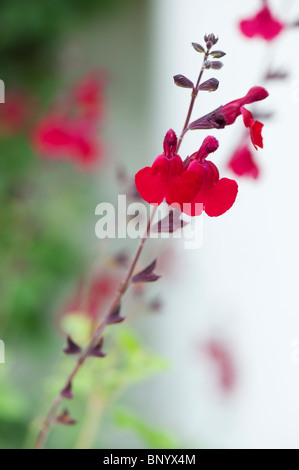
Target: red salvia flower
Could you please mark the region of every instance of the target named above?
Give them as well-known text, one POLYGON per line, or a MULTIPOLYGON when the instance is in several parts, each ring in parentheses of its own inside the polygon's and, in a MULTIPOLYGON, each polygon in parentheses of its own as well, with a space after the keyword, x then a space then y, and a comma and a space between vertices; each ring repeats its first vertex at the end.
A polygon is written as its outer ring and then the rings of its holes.
POLYGON ((255 37, 260 37, 267 41, 271 41, 279 35, 285 26, 282 22, 275 18, 273 16, 266 1, 265 6, 253 17, 249 19, 241 21, 239 25, 241 31, 246 37, 251 38, 255 37))
POLYGON ((242 114, 245 127, 250 128, 250 134, 252 142, 255 148, 259 147, 263 148, 263 141, 261 133, 262 132, 263 124, 258 121, 255 121, 251 112, 244 108, 244 105, 248 104, 265 99, 270 94, 262 87, 252 87, 249 91, 244 97, 233 101, 223 106, 220 111, 222 115, 224 115, 226 121, 226 125, 230 125, 234 123, 238 116, 242 114))
POLYGON ((217 167, 211 162, 206 160, 207 156, 218 148, 219 144, 217 140, 213 137, 207 137, 198 151, 192 155, 183 163, 180 157, 175 152, 177 141, 174 131, 170 130, 166 135, 164 142, 164 154, 157 157, 152 167, 147 167, 139 171, 135 177, 136 187, 143 199, 153 205, 158 205, 165 199, 169 205, 179 205, 182 211, 188 215, 195 216, 201 215, 203 209, 210 217, 220 216, 232 207, 237 195, 238 190, 238 186, 235 181, 225 178, 220 179, 217 167))
POLYGON ((54 159, 69 159, 74 161, 83 167, 88 167, 96 163, 101 155, 101 150, 96 138, 96 134, 93 122, 83 118, 67 118, 61 114, 50 114, 42 119, 38 124, 35 129, 33 137, 33 143, 37 152, 43 156, 54 159))
POLYGON ((239 99, 234 100, 230 102, 225 105, 223 105, 219 111, 225 116, 226 121, 226 125, 230 125, 234 123, 238 116, 240 116, 242 111, 241 110, 245 105, 253 103, 259 101, 263 100, 269 96, 269 93, 262 87, 256 86, 251 88, 247 94, 243 97, 239 99))
POLYGON ((185 171, 184 164, 179 155, 175 153, 177 145, 177 138, 174 130, 169 130, 166 135, 164 141, 164 153, 158 156, 151 167, 146 167, 140 170, 135 176, 135 181, 136 187, 141 197, 151 205, 158 205, 162 203, 164 198, 169 205, 189 203, 195 196, 199 188, 199 180, 197 176, 194 172, 189 172, 185 171))
POLYGON ((183 210, 187 215, 195 216, 200 215, 203 209, 209 217, 216 217, 221 215, 231 208, 235 201, 238 191, 238 184, 233 180, 225 178, 219 178, 219 172, 217 168, 211 161, 205 160, 209 154, 217 150, 219 143, 214 137, 209 136, 204 141, 198 152, 195 153, 188 158, 185 163, 185 169, 189 172, 197 175, 199 183, 199 190, 193 199, 190 206, 184 206, 183 210))
POLYGON ((228 163, 228 168, 230 168, 237 176, 254 178, 254 179, 258 178, 259 174, 259 169, 256 163, 253 158, 251 150, 246 142, 244 143, 242 142, 240 146, 236 149, 228 163))
POLYGON ((73 91, 73 93, 40 120, 35 127, 33 134, 33 145, 37 152, 42 156, 54 159, 68 159, 73 161, 81 167, 88 168, 93 167, 99 160, 102 156, 102 148, 98 141, 98 126, 102 117, 103 111, 103 81, 96 75, 90 75, 79 82, 73 91))
POLYGON ((223 129, 228 125, 232 125, 242 113, 245 126, 250 128, 252 141, 255 147, 258 146, 262 146, 261 132, 263 125, 257 121, 254 121, 252 114, 248 112, 243 106, 265 99, 270 94, 262 87, 257 86, 250 89, 248 93, 243 97, 232 101, 218 108, 193 122, 187 127, 191 130, 200 129, 213 129, 211 128, 223 129))

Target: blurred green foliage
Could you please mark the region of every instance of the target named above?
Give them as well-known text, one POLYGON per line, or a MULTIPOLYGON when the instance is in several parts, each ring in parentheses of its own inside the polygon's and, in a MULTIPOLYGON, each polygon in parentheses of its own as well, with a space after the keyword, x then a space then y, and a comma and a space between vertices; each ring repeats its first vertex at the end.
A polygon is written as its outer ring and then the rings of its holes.
MULTIPOLYGON (((90 247, 85 238, 87 232, 94 232, 89 220, 91 211, 95 204, 93 190, 97 175, 82 172, 66 163, 42 160, 34 154, 30 140, 30 122, 25 128, 9 134, 0 130, 0 337, 6 344, 6 365, 0 364, 0 448, 31 447, 41 419, 45 414, 53 397, 58 391, 72 364, 73 358, 61 356, 62 340, 58 333, 58 313, 65 296, 86 270, 90 259, 90 247), (30 433, 27 425, 31 422, 30 433)), ((36 108, 35 120, 44 108, 63 90, 57 66, 59 46, 70 33, 84 27, 96 15, 119 14, 119 10, 133 6, 137 0, 27 0, 0 0, 0 78, 5 82, 7 94, 17 88, 34 97, 36 108)), ((139 338, 130 328, 112 328, 104 342, 108 353, 106 360, 90 359, 74 383, 76 399, 71 405, 71 413, 80 423, 73 427, 56 426, 47 446, 54 448, 103 446, 103 425, 98 431, 98 423, 102 421, 128 429, 139 436, 145 446, 153 447, 174 446, 173 440, 124 408, 109 415, 110 409, 129 386, 150 378, 153 374, 167 370, 167 363, 144 348, 139 338)), ((59 326, 69 333, 82 345, 91 329, 85 316, 76 315, 59 326)))
POLYGON ((131 2, 136 0, 96 0, 7 0, 0 0, 0 39, 1 77, 5 82, 10 83, 26 82, 29 87, 41 86, 40 79, 46 79, 49 72, 53 76, 53 63, 55 59, 58 46, 62 36, 67 34, 71 28, 81 27, 95 14, 111 14, 122 8, 127 8, 131 2))
POLYGON ((122 428, 126 428, 137 434, 141 439, 145 443, 146 447, 154 449, 173 449, 178 447, 178 446, 172 436, 168 433, 148 424, 144 420, 137 416, 129 410, 123 408, 119 408, 114 412, 114 416, 115 422, 118 426, 122 428))
MULTIPOLYGON (((116 326, 110 328, 105 335, 104 351, 108 353, 104 359, 90 358, 76 378, 73 389, 76 399, 66 404, 72 417, 79 420, 80 425, 65 429, 65 426, 57 425, 50 436, 47 448, 60 448, 67 444, 69 447, 90 448, 104 448, 106 429, 114 425, 127 429, 141 440, 144 446, 153 448, 165 446, 175 447, 174 439, 165 432, 158 431, 153 424, 149 425, 133 413, 123 407, 115 409, 115 405, 129 387, 141 381, 149 380, 154 374, 166 372, 169 368, 167 362, 156 355, 142 344, 141 338, 129 327, 124 325, 120 328, 116 326), (96 426, 91 425, 96 421, 96 426)), ((74 359, 66 357, 59 363, 58 370, 46 380, 43 399, 39 406, 41 418, 32 423, 31 434, 28 438, 26 445, 30 448, 45 410, 62 385, 74 359)), ((76 341, 81 340, 80 344, 86 344, 89 330, 88 319, 85 315, 72 314, 68 316, 64 326, 67 332, 72 334, 76 341)), ((106 444, 111 445, 107 439, 106 444)))

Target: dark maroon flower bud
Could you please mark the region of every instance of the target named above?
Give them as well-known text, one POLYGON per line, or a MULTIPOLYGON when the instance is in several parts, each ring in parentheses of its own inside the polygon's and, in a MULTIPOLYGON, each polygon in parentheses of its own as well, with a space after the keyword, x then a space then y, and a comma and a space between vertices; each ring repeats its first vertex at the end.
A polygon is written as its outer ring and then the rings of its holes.
POLYGON ((210 55, 214 58, 219 59, 225 56, 226 54, 225 52, 221 51, 217 50, 219 51, 214 51, 210 52, 210 55))
POLYGON ((74 425, 78 422, 74 419, 72 419, 68 411, 66 410, 65 409, 62 413, 57 416, 55 420, 56 422, 57 423, 67 425, 74 425))
POLYGON ((203 53, 205 53, 205 51, 204 47, 197 43, 194 43, 193 41, 192 45, 194 49, 198 52, 203 53))
POLYGON ((115 324, 123 322, 125 318, 120 315, 121 306, 119 303, 118 306, 112 311, 108 317, 107 321, 107 325, 115 324))
POLYGON ((205 35, 205 37, 204 38, 206 43, 211 42, 213 46, 214 45, 218 42, 218 37, 217 39, 213 33, 211 34, 205 35))
POLYGON ((132 277, 132 281, 133 283, 140 282, 154 282, 158 280, 161 276, 158 275, 153 272, 156 267, 157 260, 154 260, 149 266, 142 271, 132 277))
POLYGON ((180 74, 173 77, 174 81, 174 83, 178 86, 185 88, 194 88, 194 86, 193 82, 183 75, 180 74))
POLYGON ((103 345, 104 341, 104 339, 102 338, 100 338, 99 342, 92 348, 88 354, 88 356, 93 357, 102 358, 106 357, 106 355, 102 350, 103 345))
POLYGON ((223 63, 220 61, 212 61, 211 64, 211 68, 215 70, 219 70, 223 67, 223 63))
POLYGON ((166 157, 172 158, 177 146, 177 137, 175 133, 171 128, 166 134, 164 139, 163 146, 164 153, 166 157))
POLYGON ((199 129, 210 129, 214 128, 221 129, 225 127, 227 123, 225 116, 221 111, 222 111, 222 107, 220 107, 208 114, 200 118, 193 122, 189 125, 188 129, 192 130, 199 129))
POLYGON ((75 343, 73 341, 70 336, 67 336, 67 347, 62 351, 66 354, 71 355, 75 355, 80 353, 81 352, 81 348, 75 343))
POLYGON ((204 60, 203 67, 206 69, 210 69, 211 67, 211 61, 207 60, 205 62, 204 60))
POLYGON ((70 382, 69 381, 67 385, 61 392, 61 396, 66 399, 73 399, 74 397, 73 393, 72 392, 72 383, 70 382))
POLYGON ((206 45, 208 50, 209 50, 213 47, 213 43, 211 41, 207 41, 206 45))
POLYGON ((198 89, 203 91, 207 91, 212 92, 210 91, 215 91, 217 90, 219 85, 219 81, 215 78, 212 78, 204 82, 200 85, 198 89))

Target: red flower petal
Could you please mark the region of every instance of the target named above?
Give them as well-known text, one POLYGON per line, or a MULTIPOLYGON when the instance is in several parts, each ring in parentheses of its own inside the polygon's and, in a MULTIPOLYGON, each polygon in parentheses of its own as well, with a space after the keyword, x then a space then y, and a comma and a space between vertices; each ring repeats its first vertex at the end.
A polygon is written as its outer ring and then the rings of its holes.
POLYGON ((263 138, 261 133, 264 126, 261 122, 257 121, 254 121, 250 128, 251 141, 256 149, 257 151, 257 147, 263 148, 263 138))
POLYGON ((194 197, 198 191, 200 183, 198 179, 194 173, 185 171, 182 175, 173 179, 169 185, 167 192, 166 198, 166 202, 170 205, 178 203, 178 204, 182 205, 185 203, 189 203, 194 197))
POLYGON ((35 129, 33 138, 34 144, 38 152, 53 158, 58 158, 62 155, 66 156, 69 150, 71 143, 71 139, 69 130, 66 125, 62 116, 60 115, 49 115, 40 122, 35 129))
POLYGON ((217 181, 213 182, 213 178, 217 176, 210 170, 215 167, 210 161, 205 163, 209 165, 205 167, 202 165, 195 162, 190 165, 188 173, 194 172, 198 176, 201 186, 198 192, 190 205, 183 207, 182 211, 189 216, 200 216, 203 210, 211 217, 220 216, 230 209, 235 201, 238 191, 238 184, 233 180, 223 178, 217 181))
POLYGON ((169 159, 163 155, 159 155, 155 161, 152 167, 147 167, 141 170, 136 174, 135 179, 136 187, 140 195, 144 200, 153 205, 159 205, 165 199, 169 205, 177 203, 181 205, 190 202, 197 192, 199 187, 199 182, 197 176, 190 172, 184 172, 184 168, 183 163, 179 156, 175 155, 173 158, 169 159))
POLYGON ((145 167, 138 172, 135 176, 135 182, 136 188, 142 198, 148 203, 153 205, 157 205, 161 204, 164 199, 166 191, 167 186, 167 182, 163 173, 160 173, 151 167, 145 167))
POLYGON ((205 204, 204 209, 207 215, 211 217, 216 217, 221 215, 231 208, 235 201, 237 196, 238 191, 238 187, 237 183, 233 180, 226 178, 222 178, 209 190, 206 196, 205 204))
POLYGON ((260 122, 253 119, 253 116, 251 112, 244 108, 241 108, 241 112, 243 116, 244 125, 248 128, 250 128, 250 132, 251 140, 256 150, 257 150, 257 147, 263 148, 262 128, 265 126, 260 122))
POLYGON ((182 210, 184 213, 190 216, 196 216, 201 215, 203 209, 206 213, 206 214, 212 217, 221 215, 231 208, 236 198, 238 190, 238 186, 235 181, 225 178, 219 179, 219 172, 216 166, 212 162, 208 161, 201 162, 194 160, 189 165, 187 173, 193 173, 197 176, 200 183, 200 188, 190 205, 184 206, 182 210))
POLYGON ((253 117, 252 113, 248 110, 242 106, 241 111, 243 118, 243 120, 245 127, 249 128, 254 120, 253 117))

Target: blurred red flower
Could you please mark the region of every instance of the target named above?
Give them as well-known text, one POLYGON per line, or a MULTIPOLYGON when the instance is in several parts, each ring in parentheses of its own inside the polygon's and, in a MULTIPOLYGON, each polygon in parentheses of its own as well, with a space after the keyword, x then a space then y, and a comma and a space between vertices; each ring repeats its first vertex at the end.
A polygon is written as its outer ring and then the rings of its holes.
POLYGON ((67 118, 62 114, 47 114, 37 125, 34 132, 33 141, 35 150, 43 156, 54 159, 69 159, 79 163, 80 166, 87 167, 94 165, 101 156, 101 149, 97 140, 96 130, 93 122, 88 119, 82 118, 67 118))
POLYGON ((259 175, 259 169, 255 161, 254 161, 252 153, 247 143, 248 142, 243 142, 235 151, 232 156, 228 163, 228 167, 238 176, 250 177, 256 179, 259 175))
POLYGON ((105 88, 107 84, 108 78, 107 74, 103 72, 98 73, 92 73, 87 76, 83 77, 74 88, 73 92, 74 98, 77 103, 82 109, 82 113, 86 116, 93 118, 100 119, 104 116, 105 110, 105 88))
POLYGON ((62 310, 62 315, 70 313, 80 313, 87 314, 92 320, 96 322, 100 315, 104 312, 117 288, 119 284, 120 280, 119 276, 105 273, 100 273, 94 277, 89 288, 86 288, 83 282, 80 282, 71 298, 67 301, 62 310))
POLYGON ((264 1, 264 7, 252 18, 241 21, 239 25, 241 31, 246 37, 251 38, 256 37, 254 36, 260 37, 267 41, 271 41, 279 35, 285 26, 282 22, 275 18, 273 16, 269 8, 267 1, 264 1))
POLYGON ((82 167, 87 168, 93 167, 101 158, 103 153, 102 148, 98 140, 98 128, 103 116, 104 105, 103 92, 103 82, 99 76, 95 75, 89 75, 78 83, 69 97, 46 114, 36 125, 33 134, 33 145, 36 151, 41 155, 48 158, 57 159, 68 159, 74 161, 82 167))
POLYGON ((235 387, 236 383, 236 370, 234 360, 230 351, 226 344, 218 339, 209 339, 203 346, 203 350, 206 356, 216 367, 217 374, 219 387, 221 391, 227 394, 233 391, 235 387))
POLYGON ((5 102, 0 104, 0 135, 13 135, 22 132, 27 128, 28 124, 31 120, 34 113, 35 108, 35 104, 33 98, 29 96, 27 91, 14 90, 6 93, 5 102))

